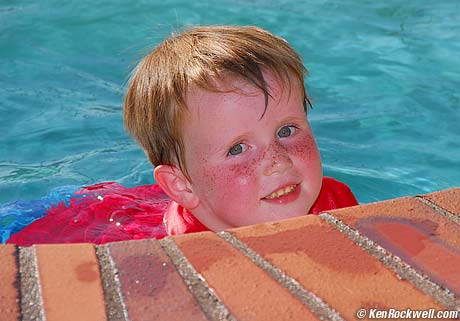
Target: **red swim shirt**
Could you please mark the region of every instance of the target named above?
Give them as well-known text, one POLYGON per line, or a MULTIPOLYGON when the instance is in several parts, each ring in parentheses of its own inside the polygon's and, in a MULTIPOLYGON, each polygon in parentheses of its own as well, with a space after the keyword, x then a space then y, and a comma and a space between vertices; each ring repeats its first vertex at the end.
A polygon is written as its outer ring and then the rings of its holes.
MULTIPOLYGON (((24 246, 35 244, 66 243, 88 243, 103 244, 109 242, 150 238, 160 239, 168 235, 175 235, 209 230, 188 211, 170 199, 161 189, 158 185, 146 185, 133 188, 126 188, 116 183, 102 183, 83 188, 70 201, 69 206, 62 202, 48 210, 45 216, 35 221, 16 234, 12 235, 7 242, 24 246)), ((348 186, 332 178, 324 177, 320 195, 310 210, 310 214, 317 214, 323 211, 357 205, 358 203, 348 186)))

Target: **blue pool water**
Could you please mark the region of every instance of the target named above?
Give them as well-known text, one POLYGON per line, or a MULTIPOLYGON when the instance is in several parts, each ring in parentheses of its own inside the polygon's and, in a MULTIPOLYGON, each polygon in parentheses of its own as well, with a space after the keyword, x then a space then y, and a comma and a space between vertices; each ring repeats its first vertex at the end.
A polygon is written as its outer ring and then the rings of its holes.
POLYGON ((310 72, 306 85, 315 106, 309 117, 322 154, 325 175, 335 177, 349 184, 360 202, 369 202, 460 186, 460 91, 460 3, 451 0, 429 1, 315 1, 225 0, 193 3, 189 1, 146 1, 126 2, 81 0, 73 3, 50 1, 17 1, 12 4, 0 4, 0 199, 0 204, 53 197, 52 189, 67 185, 78 186, 105 181, 116 181, 126 186, 153 183, 152 169, 142 151, 124 132, 121 111, 124 89, 131 70, 146 52, 173 31, 189 25, 210 24, 257 25, 285 38, 301 53, 310 72))

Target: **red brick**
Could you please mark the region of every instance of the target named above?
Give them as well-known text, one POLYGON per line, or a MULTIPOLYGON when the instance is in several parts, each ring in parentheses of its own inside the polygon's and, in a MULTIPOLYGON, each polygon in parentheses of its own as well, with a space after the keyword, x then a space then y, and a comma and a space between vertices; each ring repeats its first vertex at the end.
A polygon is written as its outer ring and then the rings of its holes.
POLYGON ((365 205, 351 209, 336 210, 330 213, 377 243, 384 248, 401 258, 419 272, 428 276, 435 282, 450 289, 458 296, 460 295, 460 273, 457 272, 460 265, 460 236, 458 224, 437 213, 433 209, 414 198, 404 198, 365 205))
POLYGON ((408 282, 400 279, 382 263, 370 255, 344 235, 317 216, 306 216, 289 220, 236 229, 231 232, 264 258, 298 281, 305 288, 314 293, 335 309, 346 319, 355 319, 355 313, 360 308, 407 308, 420 309, 440 307, 433 299, 416 288, 408 282))
POLYGON ((203 277, 210 287, 234 316, 240 321, 249 320, 253 321, 280 320, 318 320, 315 316, 283 287, 276 282, 267 274, 253 263, 244 255, 214 233, 198 233, 174 237, 174 241, 194 267, 203 277))
POLYGON ((119 277, 124 298, 130 320, 145 320, 147 316, 151 320, 165 321, 174 320, 188 320, 192 321, 207 320, 201 309, 192 295, 188 290, 182 278, 178 273, 168 256, 163 251, 157 240, 134 241, 113 243, 109 245, 110 253, 119 272, 119 277))
POLYGON ((18 282, 18 270, 16 254, 16 247, 13 245, 0 245, 0 278, 1 282, 0 291, 0 315, 2 320, 19 320, 20 312, 18 282))
POLYGON ((424 195, 422 197, 434 203, 440 207, 460 217, 460 188, 454 188, 452 189, 446 190, 432 193, 424 195))
POLYGON ((106 320, 106 316, 102 286, 100 279, 99 267, 95 253, 94 246, 89 244, 74 244, 70 245, 42 245, 36 246, 36 253, 45 314, 47 321, 79 321, 83 320, 88 321, 101 321, 106 320))

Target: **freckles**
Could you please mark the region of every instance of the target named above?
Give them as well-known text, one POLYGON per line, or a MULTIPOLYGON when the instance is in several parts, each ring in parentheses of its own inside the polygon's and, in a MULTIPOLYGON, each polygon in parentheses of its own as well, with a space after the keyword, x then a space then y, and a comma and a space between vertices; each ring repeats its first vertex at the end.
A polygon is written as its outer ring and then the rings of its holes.
POLYGON ((306 137, 306 138, 288 147, 289 151, 290 154, 295 157, 303 159, 310 159, 317 158, 318 156, 318 152, 316 144, 312 137, 306 137))
POLYGON ((298 158, 309 159, 311 156, 314 150, 314 148, 310 145, 300 144, 296 144, 290 148, 291 154, 292 155, 298 158))
MULTIPOLYGON (((260 162, 265 159, 267 158, 267 149, 265 150, 260 154, 258 160, 256 161, 260 162)), ((275 153, 271 153, 271 161, 274 162, 276 161, 276 155, 275 153)), ((271 147, 267 148, 270 149, 270 148, 271 147)))
POLYGON ((242 179, 244 178, 246 181, 250 176, 254 175, 254 171, 256 166, 258 162, 256 159, 253 159, 248 162, 243 164, 234 165, 229 168, 230 174, 231 172, 229 179, 235 178, 242 179))
POLYGON ((202 158, 201 161, 201 170, 202 168, 200 175, 201 176, 206 180, 204 181, 211 181, 215 180, 217 176, 216 176, 218 171, 214 170, 208 166, 208 164, 206 158, 202 158))
POLYGON ((214 171, 205 171, 203 177, 204 175, 205 181, 209 182, 216 181, 217 177, 217 173, 214 171))
MULTIPOLYGON (((274 163, 278 161, 279 154, 279 150, 277 151, 276 151, 278 143, 273 143, 269 146, 261 153, 260 154, 257 160, 257 163, 260 163, 269 158, 270 159, 272 163, 274 163)), ((287 151, 287 149, 284 150, 287 151)), ((284 148, 286 147, 281 147, 284 148)))
POLYGON ((241 193, 246 194, 244 191, 251 187, 255 180, 254 177, 256 171, 254 166, 257 162, 257 160, 251 160, 244 163, 231 166, 226 168, 222 168, 220 172, 222 179, 221 183, 222 183, 224 189, 232 192, 232 194, 237 194, 241 195, 241 193))
POLYGON ((218 169, 208 167, 206 163, 204 161, 203 164, 203 170, 200 171, 200 175, 198 177, 198 181, 199 183, 202 187, 207 195, 211 195, 216 191, 218 190, 218 186, 216 185, 220 184, 220 174, 218 169))

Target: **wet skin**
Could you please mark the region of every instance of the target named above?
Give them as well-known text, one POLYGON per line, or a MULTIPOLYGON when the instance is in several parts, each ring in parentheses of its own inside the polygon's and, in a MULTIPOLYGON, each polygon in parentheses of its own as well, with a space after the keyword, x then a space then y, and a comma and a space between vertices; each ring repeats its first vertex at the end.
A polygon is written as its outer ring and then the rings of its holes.
POLYGON ((186 102, 190 112, 184 120, 185 161, 191 180, 189 185, 194 196, 198 199, 197 206, 189 210, 205 225, 215 231, 303 215, 307 214, 319 194, 322 180, 322 170, 319 152, 303 107, 303 97, 300 85, 291 80, 291 86, 281 83, 270 72, 264 72, 264 77, 268 84, 271 95, 265 112, 265 98, 261 90, 243 80, 231 79, 218 83, 222 90, 237 89, 231 92, 211 92, 193 88, 187 93, 186 102), (284 196, 272 198, 272 193, 289 186, 291 187, 284 196))

